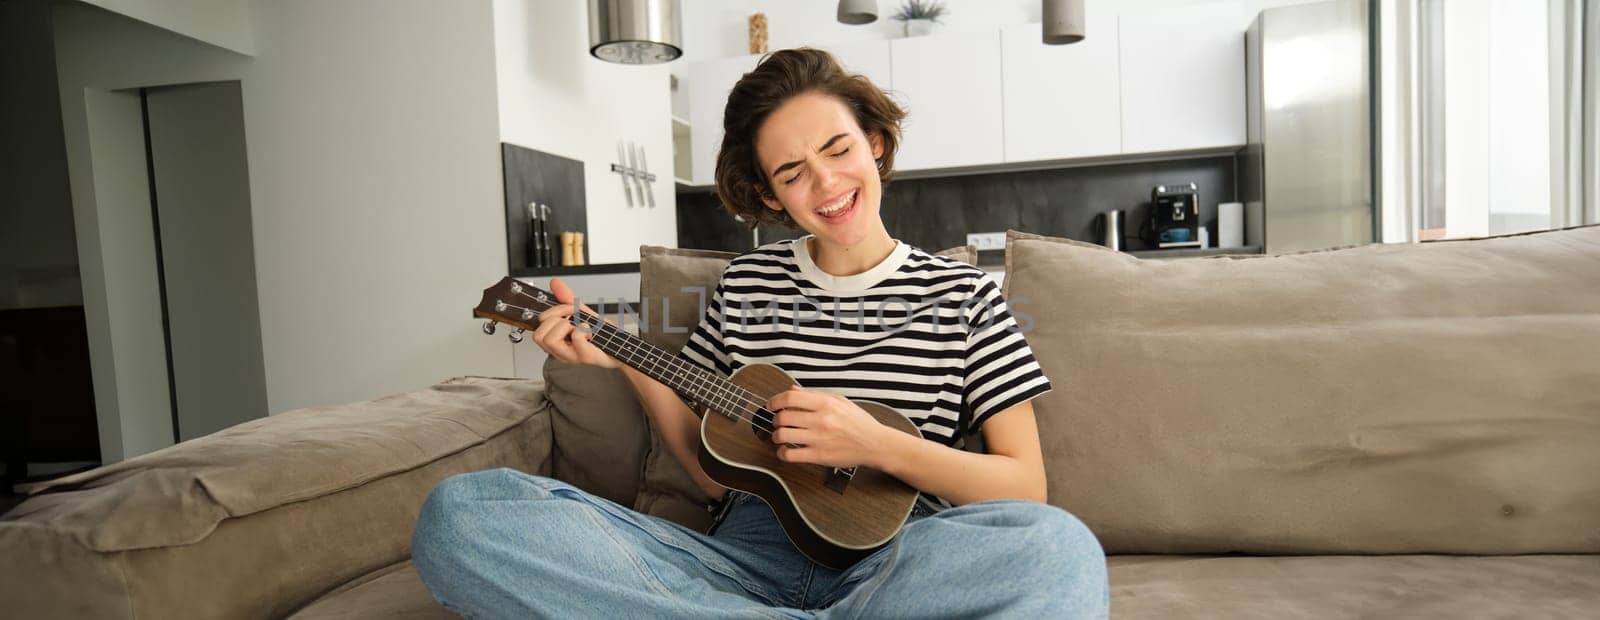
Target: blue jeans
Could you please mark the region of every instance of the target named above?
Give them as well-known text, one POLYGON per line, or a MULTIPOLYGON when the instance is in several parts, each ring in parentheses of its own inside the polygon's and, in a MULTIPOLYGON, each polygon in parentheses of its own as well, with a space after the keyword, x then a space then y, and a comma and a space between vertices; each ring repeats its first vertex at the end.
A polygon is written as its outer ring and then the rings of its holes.
POLYGON ((843 572, 813 563, 791 545, 763 499, 737 492, 711 536, 636 512, 557 480, 498 469, 450 477, 426 499, 413 534, 412 557, 425 585, 444 607, 470 618, 537 617, 807 618, 814 617, 926 618, 937 617, 1105 618, 1109 607, 1106 561, 1099 543, 1084 525, 1061 508, 1008 499, 964 505, 931 514, 920 507, 892 542, 843 572))

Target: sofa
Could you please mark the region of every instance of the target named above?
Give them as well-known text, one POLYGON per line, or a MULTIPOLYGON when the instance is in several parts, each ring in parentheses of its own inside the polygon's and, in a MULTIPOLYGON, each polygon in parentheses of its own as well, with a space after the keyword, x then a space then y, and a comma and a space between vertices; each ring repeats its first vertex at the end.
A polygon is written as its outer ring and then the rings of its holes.
MULTIPOLYGON (((1094 530, 1108 553, 1114 616, 1131 618, 1600 617, 1600 226, 1533 234, 1413 245, 1376 245, 1276 256, 1144 260, 1083 243, 1012 231, 1008 235, 1003 291, 1055 389, 1035 402, 1052 503, 1071 511, 1094 530)), ((408 535, 428 490, 451 474, 503 467, 564 479, 619 504, 697 529, 710 524, 707 499, 661 445, 619 372, 551 361, 540 379, 464 377, 373 401, 281 413, 128 460, 26 488, 30 498, 0 519, 0 608, 13 617, 431 618, 451 615, 433 602, 408 561, 408 535)), ((641 250, 641 299, 674 301, 643 336, 662 347, 680 347, 692 325, 701 311, 695 287, 711 288, 731 254, 648 247, 641 250)), ((946 253, 972 261, 970 247, 946 253)), ((982 450, 978 435, 964 448, 982 450)))

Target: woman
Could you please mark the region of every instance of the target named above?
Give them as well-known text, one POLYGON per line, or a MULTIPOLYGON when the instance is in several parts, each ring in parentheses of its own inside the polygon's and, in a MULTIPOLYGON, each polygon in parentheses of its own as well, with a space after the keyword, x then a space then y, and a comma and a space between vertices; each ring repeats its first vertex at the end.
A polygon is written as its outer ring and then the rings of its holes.
POLYGON ((622 369, 673 455, 709 495, 725 502, 710 536, 624 508, 561 482, 504 469, 452 477, 435 490, 423 508, 413 542, 413 557, 425 583, 444 606, 469 616, 813 617, 1103 617, 1108 601, 1104 555, 1093 535, 1068 513, 1046 504, 1045 476, 1031 399, 1051 389, 989 275, 976 268, 908 246, 890 237, 878 212, 883 184, 890 176, 904 112, 865 77, 845 73, 825 51, 801 49, 774 52, 735 85, 729 96, 716 174, 718 195, 727 209, 749 221, 783 222, 811 233, 743 253, 725 269, 707 311, 681 356, 723 374, 757 361, 781 366, 803 386, 778 394, 765 405, 777 414, 773 439, 780 459, 835 467, 864 466, 888 472, 924 493, 907 524, 892 542, 844 572, 814 564, 792 546, 763 500, 716 485, 697 463, 699 420, 672 390, 605 355, 571 324, 573 292, 557 279, 550 286, 563 305, 544 312, 532 339, 560 361, 622 369), (870 399, 895 407, 919 425, 923 439, 885 428, 845 397, 870 399), (955 448, 966 433, 982 430, 987 455, 955 448), (760 315, 760 305, 774 303, 813 311, 760 315))

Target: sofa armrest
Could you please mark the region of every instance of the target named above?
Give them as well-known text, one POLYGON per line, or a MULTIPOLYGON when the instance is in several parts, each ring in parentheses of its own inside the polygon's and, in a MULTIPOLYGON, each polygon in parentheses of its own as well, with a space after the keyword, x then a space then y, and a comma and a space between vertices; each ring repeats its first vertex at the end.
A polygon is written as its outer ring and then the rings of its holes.
POLYGON ((412 527, 424 498, 441 479, 459 473, 505 466, 548 476, 552 451, 551 410, 539 381, 470 377, 449 380, 426 389, 360 403, 300 410, 259 419, 139 457, 25 489, 34 495, 0 520, 0 546, 18 577, 0 580, 0 600, 11 601, 22 617, 133 616, 279 617, 359 575, 406 559, 412 527))

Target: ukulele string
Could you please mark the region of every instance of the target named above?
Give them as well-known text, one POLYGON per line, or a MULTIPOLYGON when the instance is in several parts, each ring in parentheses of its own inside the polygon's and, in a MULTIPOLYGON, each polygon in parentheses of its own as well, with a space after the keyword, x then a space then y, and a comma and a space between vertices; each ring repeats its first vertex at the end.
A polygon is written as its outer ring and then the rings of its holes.
MULTIPOLYGON (((715 387, 721 387, 722 391, 732 394, 734 398, 728 398, 729 405, 742 405, 755 409, 748 417, 741 411, 733 411, 734 417, 742 421, 748 421, 756 428, 769 432, 775 431, 775 413, 769 411, 751 394, 741 387, 726 381, 727 387, 719 386, 708 380, 704 374, 686 365, 682 366, 703 382, 715 387)), ((578 309, 574 315, 581 314, 586 317, 595 319, 601 327, 594 329, 592 333, 607 338, 600 344, 607 344, 621 338, 603 331, 609 324, 590 313, 578 309)), ((536 306, 542 306, 540 312, 556 306, 530 295, 522 289, 513 292, 529 299, 536 306)), ((646 350, 646 356, 656 356, 652 361, 660 365, 666 365, 676 361, 654 351, 646 350)), ((507 303, 508 307, 531 313, 535 310, 507 303)), ((790 442, 790 447, 798 447, 790 442)))
MULTIPOLYGON (((749 418, 734 410, 734 419, 743 420, 750 423, 750 427, 760 428, 771 433, 777 429, 773 427, 778 421, 775 414, 764 407, 754 397, 750 391, 729 382, 724 382, 739 391, 735 395, 742 399, 747 406, 755 405, 755 410, 749 418)), ((602 330, 607 328, 617 329, 607 323, 602 323, 599 328, 595 328, 594 335, 606 337, 600 344, 611 344, 612 339, 622 339, 622 336, 616 336, 602 330)), ((847 479, 854 478, 856 474, 856 467, 834 468, 847 479)), ((806 447, 788 441, 784 441, 784 446, 795 447, 806 447)), ((707 378, 692 368, 690 372, 696 372, 696 376, 703 380, 707 378)), ((661 356, 662 360, 667 360, 660 353, 646 352, 646 355, 652 355, 661 356)), ((733 407, 733 398, 728 398, 728 404, 733 407)), ((584 313, 584 316, 595 316, 588 313, 584 313)))
MULTIPOLYGON (((736 392, 731 389, 723 388, 730 396, 725 395, 721 400, 726 401, 727 406, 734 407, 742 406, 753 410, 748 417, 739 409, 732 411, 737 419, 748 421, 756 428, 770 432, 775 431, 775 414, 765 408, 746 391, 733 384, 728 384, 740 391, 736 392)), ((618 338, 597 328, 594 332, 600 344, 610 344, 618 338)), ((710 404, 723 405, 715 397, 710 404)), ((703 375, 696 375, 701 381, 709 383, 703 375)), ((793 447, 799 447, 794 444, 787 444, 793 447)))
MULTIPOLYGON (((738 384, 732 384, 723 378, 723 384, 727 384, 736 391, 722 388, 726 391, 730 391, 748 406, 754 405, 755 412, 749 417, 737 411, 733 411, 733 417, 744 422, 750 422, 750 427, 759 428, 769 432, 774 431, 773 425, 776 425, 776 416, 758 401, 750 391, 738 384), (756 414, 766 414, 759 418, 756 414)), ((606 337, 600 344, 611 344, 611 340, 618 339, 626 341, 627 334, 605 332, 606 328, 616 329, 611 324, 589 312, 582 312, 581 308, 574 308, 574 318, 579 315, 586 316, 586 323, 597 323, 600 328, 594 328, 594 335, 606 337)), ((542 305, 542 310, 547 310, 556 306, 531 295, 519 288, 515 293, 528 298, 535 305, 542 305)), ((671 362, 685 364, 682 368, 689 372, 693 372, 694 376, 704 382, 707 378, 706 374, 676 358, 670 358, 671 362)), ((834 467, 835 475, 845 476, 845 480, 856 478, 856 467, 834 467)), ((661 361, 666 361, 670 359, 658 350, 645 350, 646 356, 655 355, 661 361)), ((524 312, 534 312, 529 308, 524 308, 517 305, 506 304, 524 312)), ((786 446, 793 447, 804 447, 786 440, 786 446)), ((728 404, 733 404, 733 398, 728 398, 728 404)), ((710 379, 718 379, 718 377, 710 377, 710 379)))

